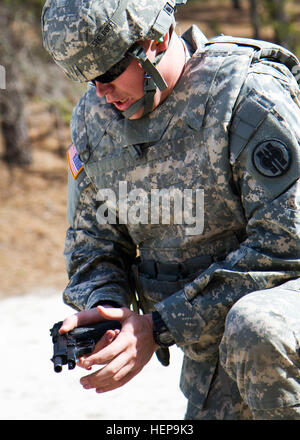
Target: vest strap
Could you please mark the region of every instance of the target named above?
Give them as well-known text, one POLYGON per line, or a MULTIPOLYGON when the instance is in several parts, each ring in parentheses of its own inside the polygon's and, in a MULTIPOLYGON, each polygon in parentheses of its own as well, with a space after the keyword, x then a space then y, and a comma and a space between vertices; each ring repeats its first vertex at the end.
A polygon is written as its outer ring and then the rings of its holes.
POLYGON ((188 260, 182 263, 171 262, 163 263, 157 262, 153 260, 146 260, 142 262, 138 265, 138 269, 139 273, 150 279, 155 279, 159 281, 166 281, 168 282, 177 281, 180 279, 184 279, 195 273, 205 269, 215 262, 220 261, 225 257, 225 254, 216 256, 202 255, 188 260))

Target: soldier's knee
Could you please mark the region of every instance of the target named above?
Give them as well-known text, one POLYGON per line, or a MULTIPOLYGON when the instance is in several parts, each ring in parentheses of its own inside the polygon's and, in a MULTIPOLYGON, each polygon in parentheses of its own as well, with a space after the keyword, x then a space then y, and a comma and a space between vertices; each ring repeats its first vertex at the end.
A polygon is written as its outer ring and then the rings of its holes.
POLYGON ((284 353, 290 348, 294 353, 297 348, 297 339, 300 329, 298 312, 300 304, 300 296, 298 292, 289 291, 288 293, 277 288, 268 290, 258 291, 245 296, 238 301, 229 312, 226 319, 224 335, 221 346, 223 350, 227 351, 234 352, 239 356, 242 351, 245 358, 245 352, 250 352, 255 359, 258 354, 264 353, 263 360, 268 361, 265 353, 276 352, 284 353))
POLYGON ((251 408, 271 408, 298 403, 300 390, 299 375, 300 360, 298 352, 300 331, 298 313, 300 302, 300 295, 296 292, 289 292, 269 289, 271 291, 261 291, 252 293, 244 297, 233 306, 227 316, 223 338, 220 347, 220 362, 229 376, 236 381, 240 392, 243 398, 251 408))
POLYGON ((232 307, 227 316, 225 324, 225 329, 222 344, 223 350, 224 348, 232 354, 237 354, 241 351, 247 351, 261 348, 263 344, 268 343, 270 336, 270 332, 268 328, 270 323, 266 317, 268 313, 266 309, 261 310, 258 302, 257 301, 260 292, 255 292, 255 299, 253 294, 247 295, 241 299, 232 307))

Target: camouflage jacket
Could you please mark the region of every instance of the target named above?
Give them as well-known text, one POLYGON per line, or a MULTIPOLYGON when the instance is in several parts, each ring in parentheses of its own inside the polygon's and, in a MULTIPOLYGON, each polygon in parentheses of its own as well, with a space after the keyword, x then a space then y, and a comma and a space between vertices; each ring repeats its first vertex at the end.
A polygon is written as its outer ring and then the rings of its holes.
POLYGON ((130 305, 134 289, 138 290, 145 311, 157 309, 161 314, 177 344, 183 348, 185 356, 181 386, 187 397, 199 403, 205 398, 218 358, 218 348, 223 332, 226 315, 231 306, 245 294, 289 282, 292 288, 299 289, 300 256, 299 200, 300 128, 299 87, 290 70, 297 69, 297 61, 285 51, 250 40, 236 40, 224 37, 208 43, 195 26, 184 37, 195 51, 170 97, 148 116, 134 121, 126 120, 103 99, 98 98, 91 84, 74 110, 71 123, 73 141, 84 168, 74 180, 70 173, 68 213, 70 225, 66 237, 65 254, 70 281, 64 293, 64 301, 76 309, 90 308, 102 301, 110 301, 118 305, 130 305), (197 216, 188 216, 180 222, 174 209, 167 221, 151 222, 149 211, 149 193, 157 190, 178 191, 181 197, 186 189, 194 191, 190 204, 197 216), (192 269, 177 277, 172 268, 181 269, 187 261, 192 269), (117 221, 100 224, 104 214, 117 221), (104 198, 114 194, 117 199, 105 204, 104 198), (120 208, 128 202, 125 214, 120 208), (137 250, 141 264, 136 264, 137 250), (143 222, 137 222, 138 211, 143 222), (132 267, 137 275, 132 279, 132 267), (191 217, 196 223, 191 226, 191 217))

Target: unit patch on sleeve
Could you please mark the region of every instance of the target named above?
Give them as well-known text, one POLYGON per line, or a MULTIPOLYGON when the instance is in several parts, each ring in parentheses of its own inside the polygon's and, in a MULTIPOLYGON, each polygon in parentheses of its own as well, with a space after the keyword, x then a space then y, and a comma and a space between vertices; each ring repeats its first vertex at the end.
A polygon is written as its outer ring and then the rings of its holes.
POLYGON ((83 165, 81 161, 77 152, 76 147, 73 143, 69 149, 68 148, 67 155, 68 161, 71 173, 74 179, 76 179, 81 171, 83 170, 83 165))
POLYGON ((291 155, 289 150, 287 146, 283 143, 281 141, 272 139, 273 140, 268 140, 261 143, 256 146, 253 152, 253 158, 252 156, 253 163, 258 172, 265 176, 270 177, 278 177, 283 175, 287 172, 290 167, 291 163, 291 155))

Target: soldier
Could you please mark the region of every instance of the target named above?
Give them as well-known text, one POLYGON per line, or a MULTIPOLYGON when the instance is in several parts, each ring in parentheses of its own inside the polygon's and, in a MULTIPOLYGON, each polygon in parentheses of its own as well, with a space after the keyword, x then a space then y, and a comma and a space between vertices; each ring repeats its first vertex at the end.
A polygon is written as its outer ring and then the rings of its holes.
POLYGON ((123 325, 120 332, 111 330, 99 341, 93 354, 79 361, 86 370, 97 364, 106 366, 80 379, 83 387, 101 393, 122 386, 139 373, 155 352, 163 364, 168 365, 168 347, 175 344, 183 349, 184 355, 180 386, 188 401, 186 419, 300 419, 300 321, 298 311, 300 307, 299 147, 300 131, 299 87, 296 80, 300 65, 297 58, 287 50, 267 42, 221 36, 208 41, 197 27, 193 26, 179 38, 175 30, 174 12, 176 5, 186 1, 134 0, 48 0, 44 6, 42 24, 44 45, 55 61, 71 79, 88 83, 87 89, 74 110, 71 121, 73 144, 68 151, 69 173, 68 216, 70 226, 66 234, 65 252, 69 281, 64 293, 64 301, 79 312, 65 319, 61 331, 65 332, 77 326, 105 319, 119 319, 123 325))

